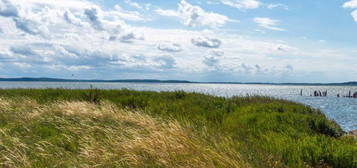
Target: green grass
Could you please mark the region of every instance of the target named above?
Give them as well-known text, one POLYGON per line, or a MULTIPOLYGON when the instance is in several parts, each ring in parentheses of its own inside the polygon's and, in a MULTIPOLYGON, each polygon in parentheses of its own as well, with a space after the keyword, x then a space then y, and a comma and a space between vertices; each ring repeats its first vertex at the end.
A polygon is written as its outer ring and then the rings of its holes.
MULTIPOLYGON (((206 146, 219 151, 232 160, 236 160, 236 155, 226 151, 231 148, 241 156, 244 163, 248 163, 253 167, 290 167, 294 168, 307 167, 357 168, 357 142, 351 137, 345 136, 340 127, 334 122, 329 120, 319 111, 297 103, 265 97, 235 97, 229 98, 217 97, 194 93, 186 93, 181 91, 173 92, 144 92, 125 90, 75 90, 53 89, 36 90, 28 89, 15 89, 13 90, 0 90, 0 97, 16 101, 20 104, 23 97, 29 98, 40 104, 51 104, 66 101, 84 101, 99 105, 104 101, 109 101, 121 109, 137 110, 154 118, 159 118, 164 122, 178 121, 186 129, 191 130, 206 146)), ((67 135, 66 129, 57 129, 63 125, 54 121, 50 118, 44 122, 32 123, 30 127, 14 129, 10 135, 26 136, 37 135, 38 141, 44 138, 53 138, 53 143, 56 148, 50 149, 54 152, 58 149, 68 151, 71 156, 80 146, 78 141, 69 140, 59 135, 67 135)), ((7 115, 0 113, 0 127, 7 127, 16 125, 16 121, 7 115)), ((108 120, 101 122, 102 127, 111 126, 112 122, 108 120)), ((71 123, 72 118, 67 118, 69 124, 76 124, 76 120, 71 123)), ((13 112, 21 111, 26 112, 26 110, 13 108, 13 112)))
POLYGON ((0 128, 0 167, 22 168, 73 167, 100 167, 104 168, 117 167, 139 168, 146 167, 232 167, 245 167, 250 166, 242 160, 239 153, 221 144, 229 144, 233 141, 227 139, 218 143, 209 143, 202 136, 198 136, 184 125, 174 120, 161 120, 137 111, 119 108, 107 101, 103 101, 99 104, 95 104, 81 101, 58 101, 46 104, 39 104, 34 100, 26 98, 6 99, 1 98, 0 103, 1 120, 7 120, 0 128))

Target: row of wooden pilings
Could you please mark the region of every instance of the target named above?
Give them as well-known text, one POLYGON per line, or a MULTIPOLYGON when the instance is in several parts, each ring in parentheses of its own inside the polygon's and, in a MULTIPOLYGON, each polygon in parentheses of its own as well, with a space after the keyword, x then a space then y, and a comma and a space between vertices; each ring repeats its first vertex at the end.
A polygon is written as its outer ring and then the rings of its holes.
MULTIPOLYGON (((328 93, 327 89, 326 91, 315 90, 312 95, 311 93, 310 96, 313 97, 327 97, 328 93)), ((348 91, 350 92, 346 95, 337 94, 337 97, 355 98, 357 98, 357 92, 354 92, 354 93, 350 91, 348 91)), ((301 88, 300 93, 300 95, 303 96, 303 91, 301 88)))

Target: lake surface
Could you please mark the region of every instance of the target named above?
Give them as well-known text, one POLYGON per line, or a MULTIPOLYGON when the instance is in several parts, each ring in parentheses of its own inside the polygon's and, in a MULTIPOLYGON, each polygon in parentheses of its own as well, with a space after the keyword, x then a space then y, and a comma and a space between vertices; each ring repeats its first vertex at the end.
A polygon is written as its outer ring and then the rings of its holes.
POLYGON ((256 85, 234 84, 180 84, 152 83, 96 83, 82 82, 78 83, 72 82, 0 82, 0 88, 4 89, 11 88, 55 88, 78 89, 86 89, 91 87, 91 84, 94 88, 105 89, 121 89, 125 88, 134 90, 163 91, 170 91, 181 90, 191 92, 196 92, 219 96, 229 97, 234 96, 259 95, 285 99, 306 104, 319 109, 327 115, 331 119, 335 120, 346 131, 357 130, 357 99, 347 98, 342 98, 344 97, 337 98, 337 94, 347 95, 349 91, 357 92, 357 86, 301 86, 279 85, 256 85), (328 97, 312 97, 310 96, 315 90, 328 91, 328 97), (303 89, 303 96, 300 96, 300 90, 303 89))

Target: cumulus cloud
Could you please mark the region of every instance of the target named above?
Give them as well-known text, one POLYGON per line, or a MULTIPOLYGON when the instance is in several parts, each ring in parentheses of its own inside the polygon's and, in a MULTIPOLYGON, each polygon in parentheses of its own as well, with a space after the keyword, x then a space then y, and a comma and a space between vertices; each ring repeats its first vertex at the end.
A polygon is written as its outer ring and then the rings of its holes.
POLYGON ((199 36, 201 37, 198 37, 191 39, 192 44, 199 47, 214 48, 218 48, 220 47, 222 43, 221 40, 214 38, 207 37, 203 36, 199 36))
MULTIPOLYGON (((126 24, 124 20, 140 20, 133 17, 140 14, 127 11, 118 7, 104 10, 100 6, 88 1, 76 0, 63 0, 64 2, 59 3, 53 0, 44 1, 34 0, 27 0, 25 4, 23 0, 16 0, 12 1, 4 0, 0 0, 0 16, 11 18, 1 21, 7 29, 6 33, 0 41, 0 47, 2 52, 8 48, 9 54, 1 53, 3 58, 11 57, 12 64, 17 67, 27 67, 32 66, 38 69, 57 69, 78 70, 91 68, 112 67, 117 62, 122 62, 119 68, 126 69, 131 65, 142 65, 148 67, 153 66, 152 63, 147 63, 137 60, 135 62, 125 62, 118 53, 123 53, 114 50, 121 48, 130 47, 135 40, 143 40, 144 36, 131 26, 126 24), (109 43, 108 39, 116 40, 123 43, 109 43), (24 33, 31 35, 25 37, 24 33), (28 66, 19 66, 21 65, 30 65, 28 66)), ((131 49, 126 52, 128 53, 136 51, 131 49)), ((120 50, 125 52, 125 49, 120 50)), ((4 60, 0 65, 3 65, 4 60)))
MULTIPOLYGON (((356 62, 356 58, 346 57, 355 53, 340 54, 347 51, 319 53, 321 49, 316 52, 293 47, 285 41, 251 38, 247 34, 243 36, 236 32, 224 29, 217 31, 199 31, 196 28, 209 28, 220 27, 231 21, 228 17, 214 13, 185 1, 180 1, 176 10, 164 10, 154 6, 150 6, 160 15, 176 17, 186 25, 194 28, 184 29, 169 29, 149 27, 153 24, 142 24, 153 16, 149 11, 140 10, 136 11, 128 11, 128 5, 108 7, 101 6, 94 1, 80 0, 51 0, 0 0, 0 26, 3 31, 0 40, 0 70, 3 76, 60 76, 66 73, 72 74, 74 70, 78 78, 144 78, 148 77, 177 79, 184 76, 188 78, 193 74, 191 80, 202 80, 197 78, 211 73, 226 74, 225 79, 229 80, 260 79, 255 74, 262 74, 272 79, 275 73, 290 72, 296 73, 304 69, 322 72, 328 69, 335 71, 345 68, 349 72, 355 72, 348 62, 356 62), (237 75, 248 75, 252 78, 241 78, 237 75), (336 62, 333 67, 326 60, 336 62)), ((278 23, 266 23, 265 28, 279 28, 278 23)), ((247 5, 239 9, 254 9, 254 5, 247 5)), ((353 15, 357 18, 357 14, 353 15)))
POLYGON ((26 17, 20 16, 20 4, 16 4, 15 1, 4 0, 0 0, 0 16, 11 18, 12 18, 16 28, 21 31, 32 35, 45 35, 48 31, 45 26, 40 26, 35 20, 27 19, 26 17))
POLYGON ((248 73, 248 74, 253 72, 254 68, 250 66, 243 63, 242 63, 239 68, 241 68, 243 71, 243 73, 248 73))
POLYGON ((144 40, 144 37, 141 36, 133 32, 127 32, 129 33, 125 33, 120 36, 119 35, 119 40, 122 42, 132 42, 134 40, 144 40))
POLYGON ((228 22, 233 20, 229 19, 227 16, 220 14, 212 12, 207 12, 200 7, 199 6, 195 6, 191 4, 184 0, 183 0, 178 4, 178 8, 175 12, 175 10, 168 10, 158 9, 157 8, 156 13, 163 16, 174 16, 179 17, 182 23, 187 26, 194 27, 206 26, 215 28, 220 27, 224 25, 228 22))
POLYGON ((209 53, 214 56, 218 56, 219 57, 224 55, 224 51, 220 50, 213 50, 209 53))
MULTIPOLYGON (((39 35, 43 37, 48 37, 50 32, 49 25, 54 25, 60 22, 58 18, 60 11, 64 8, 58 9, 57 4, 59 5, 63 3, 55 3, 53 0, 45 1, 30 0, 25 3, 21 0, 7 1, 9 0, 0 0, 0 16, 7 17, 11 18, 16 28, 21 31, 34 36, 39 35)), ((68 2, 70 3, 66 5, 76 4, 77 3, 68 2)), ((71 17, 68 15, 67 20, 71 17)), ((62 6, 65 7, 71 7, 69 6, 62 6)))
POLYGON ((8 0, 0 0, 0 16, 9 17, 15 17, 19 16, 19 12, 17 8, 14 4, 10 3, 12 2, 8 0))
POLYGON ((174 58, 170 56, 159 56, 161 57, 157 57, 153 60, 160 66, 158 67, 165 69, 169 69, 174 68, 174 67, 176 63, 176 62, 174 58))
POLYGON ((10 54, 6 52, 0 52, 0 58, 1 62, 5 62, 3 63, 9 62, 13 62, 14 57, 10 54))
POLYGON ((56 54, 60 55, 56 57, 52 56, 51 57, 57 60, 54 62, 59 62, 67 66, 79 66, 98 67, 105 66, 110 65, 110 64, 113 60, 113 55, 112 53, 108 53, 98 50, 91 50, 84 48, 75 48, 71 46, 63 45, 60 45, 52 48, 57 49, 55 53, 50 53, 52 54, 56 54))
POLYGON ((281 21, 277 20, 276 20, 264 17, 256 17, 255 19, 254 17, 254 22, 258 24, 258 26, 259 26, 266 29, 277 31, 285 31, 285 29, 277 27, 279 22, 281 21))
MULTIPOLYGON (((357 9, 357 0, 351 0, 349 1, 344 3, 343 6, 344 8, 348 8, 357 9)), ((351 12, 351 16, 352 16, 355 22, 357 22, 357 10, 353 10, 355 11, 351 12)))
POLYGON ((20 30, 21 30, 26 33, 33 35, 40 35, 44 36, 48 35, 48 31, 47 27, 41 25, 31 20, 29 20, 21 18, 14 18, 13 20, 15 23, 16 27, 20 30))
POLYGON ((33 65, 42 65, 48 63, 49 59, 43 54, 44 49, 42 49, 39 45, 35 44, 33 45, 21 45, 11 46, 10 48, 10 52, 14 55, 13 60, 14 63, 24 64, 33 65))
POLYGON ((357 0, 351 0, 349 1, 344 3, 343 6, 345 8, 357 8, 357 0))
POLYGON ((66 45, 62 45, 47 43, 30 43, 26 45, 19 45, 11 46, 10 50, 14 55, 18 55, 14 61, 17 63, 25 63, 31 65, 38 65, 57 66, 68 67, 85 66, 89 68, 94 67, 99 68, 97 67, 108 66, 112 64, 112 62, 116 62, 121 58, 114 53, 101 51, 100 50, 83 48, 66 45))
POLYGON ((166 43, 160 43, 157 48, 162 51, 169 52, 181 52, 182 50, 182 48, 180 44, 168 42, 164 42, 166 43))
POLYGON ((273 68, 265 67, 265 65, 257 64, 252 64, 242 63, 241 65, 237 67, 239 73, 246 75, 258 77, 265 76, 268 74, 270 74, 269 78, 270 77, 271 77, 277 73, 281 73, 279 71, 275 71, 275 69, 273 68))
POLYGON ((122 19, 130 21, 147 21, 150 19, 143 17, 140 13, 136 11, 132 11, 124 10, 121 6, 117 5, 115 5, 114 8, 115 10, 108 12, 108 17, 115 17, 119 19, 122 19))
POLYGON ((222 61, 224 58, 224 51, 217 49, 213 49, 209 51, 208 51, 207 55, 204 56, 202 60, 202 64, 206 66, 207 67, 209 71, 220 72, 226 71, 228 72, 230 71, 231 73, 231 70, 227 70, 227 68, 223 63, 222 65, 222 61))
POLYGON ((128 33, 126 33, 120 36, 119 39, 120 41, 125 42, 132 42, 132 40, 136 39, 136 35, 132 32, 128 33))
POLYGON ((206 66, 210 67, 214 67, 215 69, 219 69, 219 65, 221 57, 224 55, 224 52, 220 50, 212 50, 208 55, 204 57, 203 62, 206 66))
POLYGON ((103 22, 99 19, 98 12, 99 10, 98 9, 93 7, 94 8, 91 8, 85 9, 84 14, 86 15, 94 29, 101 30, 103 30, 102 23, 103 22))
POLYGON ((124 2, 132 7, 139 9, 142 9, 143 7, 137 3, 130 0, 124 0, 124 2))
POLYGON ((254 9, 258 8, 263 4, 260 1, 256 0, 221 0, 221 2, 225 5, 240 9, 254 9))
POLYGON ((19 54, 25 56, 35 56, 38 54, 29 47, 27 46, 12 46, 10 49, 11 52, 15 54, 19 54))
POLYGON ((112 41, 116 41, 119 40, 121 42, 127 43, 131 43, 135 41, 136 40, 144 40, 144 38, 141 34, 140 36, 139 34, 132 31, 127 31, 129 32, 125 32, 118 34, 120 35, 113 35, 109 37, 111 38, 108 38, 112 41))
POLYGON ((354 10, 351 14, 355 22, 357 22, 357 10, 354 10))
POLYGON ((80 26, 82 25, 82 21, 80 19, 73 15, 74 14, 70 11, 69 10, 65 11, 65 12, 63 16, 65 21, 66 21, 71 24, 75 25, 80 26))
POLYGON ((217 57, 213 56, 205 56, 203 62, 204 64, 210 67, 218 66, 216 65, 219 63, 219 59, 217 57))

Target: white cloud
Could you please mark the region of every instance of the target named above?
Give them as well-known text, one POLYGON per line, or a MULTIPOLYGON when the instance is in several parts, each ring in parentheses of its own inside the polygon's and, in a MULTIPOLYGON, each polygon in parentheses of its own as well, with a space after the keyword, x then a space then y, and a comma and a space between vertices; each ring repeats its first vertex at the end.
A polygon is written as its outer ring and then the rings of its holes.
POLYGON ((210 0, 206 0, 206 4, 211 5, 216 5, 221 4, 219 2, 210 0))
POLYGON ((161 8, 157 9, 156 8, 155 12, 160 15, 165 16, 177 16, 178 18, 179 14, 176 10, 169 10, 159 9, 161 8))
POLYGON ((0 3, 0 16, 9 17, 17 17, 19 14, 17 7, 8 0, 1 0, 0 3))
POLYGON ((194 38, 191 41, 195 46, 209 48, 218 48, 220 47, 222 43, 221 40, 217 39, 218 38, 213 38, 202 36, 194 38))
POLYGON ((175 68, 173 67, 177 64, 176 63, 175 59, 171 56, 162 56, 154 58, 155 63, 158 64, 159 68, 162 69, 170 69, 175 68))
POLYGON ((123 33, 117 38, 122 42, 130 43, 133 42, 135 40, 144 40, 144 37, 134 32, 125 32, 127 33, 123 33))
POLYGON ((355 21, 356 23, 357 21, 357 10, 354 10, 351 14, 355 21))
POLYGON ((277 26, 280 21, 278 20, 276 20, 264 17, 256 17, 255 19, 254 17, 254 22, 256 22, 259 26, 263 28, 272 30, 277 31, 285 31, 285 29, 277 27, 277 26))
POLYGON ((224 51, 220 50, 212 50, 210 53, 211 55, 216 56, 223 56, 224 55, 224 51))
POLYGON ((15 18, 12 20, 14 20, 16 27, 20 30, 21 30, 26 33, 33 35, 42 35, 44 36, 49 33, 48 32, 47 28, 44 26, 40 26, 40 24, 30 20, 19 18, 15 18))
MULTIPOLYGON (((344 8, 348 8, 357 9, 357 0, 351 0, 349 1, 344 3, 343 6, 344 8)), ((356 23, 357 21, 357 10, 354 10, 351 14, 351 15, 356 23)))
POLYGON ((276 4, 270 4, 266 7, 269 9, 281 8, 285 10, 289 10, 288 6, 284 4, 278 3, 276 4))
POLYGON ((67 12, 66 10, 63 16, 65 20, 66 21, 71 24, 79 26, 82 26, 83 25, 81 20, 75 16, 73 14, 71 11, 67 10, 67 12))
POLYGON ((142 9, 143 7, 137 3, 130 0, 124 0, 124 2, 132 7, 139 9, 142 9))
POLYGON ((92 7, 94 8, 91 8, 85 9, 84 13, 89 20, 89 21, 94 29, 101 30, 103 30, 102 22, 99 17, 99 12, 100 10, 96 8, 92 7))
MULTIPOLYGON (((10 17, 13 24, 6 25, 8 28, 7 32, 0 41, 0 45, 4 40, 8 42, 2 48, 8 47, 15 59, 14 62, 18 64, 38 64, 42 61, 46 61, 47 64, 53 67, 76 66, 68 63, 73 62, 91 67, 110 63, 109 61, 101 61, 103 57, 109 58, 114 54, 101 51, 104 49, 96 49, 104 43, 111 44, 107 37, 114 36, 119 42, 131 43, 135 40, 143 40, 143 36, 130 26, 125 24, 121 17, 112 14, 119 11, 117 9, 104 11, 100 6, 82 1, 73 0, 68 3, 55 3, 51 0, 47 1, 30 0, 25 3, 21 0, 11 1, 15 8, 11 8, 12 11, 18 11, 16 15, 7 8, 6 9, 1 6, 1 16, 5 15, 6 11, 6 17, 10 17), (20 34, 16 34, 19 30, 32 36, 25 36, 20 34), (76 47, 67 47, 64 45, 71 45, 76 47), (90 30, 90 26, 94 28, 90 30), (55 64, 60 66, 52 66, 55 64), (102 62, 102 64, 97 63, 102 62)), ((1 3, 9 2, 5 0, 0 0, 1 3)))
POLYGON ((205 56, 203 62, 204 64, 210 67, 214 67, 218 65, 220 60, 218 60, 220 59, 214 56, 210 55, 211 56, 205 56))
POLYGON ((173 10, 169 10, 157 9, 156 11, 159 15, 166 16, 174 16, 179 17, 184 25, 192 27, 197 27, 206 26, 214 28, 216 28, 220 27, 233 20, 229 19, 227 16, 212 12, 207 12, 200 7, 199 6, 195 6, 191 4, 184 0, 180 0, 182 1, 177 5, 179 6, 177 10, 178 11, 173 10))
POLYGON ((114 8, 115 10, 108 12, 107 17, 115 17, 119 19, 122 19, 132 21, 145 21, 149 20, 140 14, 139 12, 135 11, 130 11, 124 10, 121 6, 117 5, 115 5, 114 8))
POLYGON ((157 48, 162 51, 169 52, 181 52, 182 50, 182 48, 180 44, 168 42, 163 42, 165 43, 160 43, 157 48))
POLYGON ((357 0, 351 0, 349 1, 344 3, 343 6, 345 8, 357 8, 357 0))
POLYGON ((225 5, 240 9, 254 9, 258 8, 263 4, 260 1, 256 0, 221 0, 221 2, 225 5))
MULTIPOLYGON (((0 70, 3 76, 60 76, 75 73, 77 78, 152 78, 182 78, 194 80, 204 80, 201 76, 217 76, 221 79, 231 80, 260 80, 262 75, 272 80, 280 78, 279 74, 296 74, 302 71, 330 72, 335 71, 356 72, 350 62, 357 62, 356 58, 349 56, 356 54, 340 50, 330 51, 319 48, 315 49, 296 47, 286 42, 260 37, 249 37, 249 35, 240 35, 240 32, 214 29, 202 31, 195 29, 169 29, 151 28, 149 24, 145 24, 151 14, 128 10, 119 6, 111 8, 105 8, 91 2, 83 0, 61 0, 61 4, 56 0, 0 0, 0 26, 2 30, 0 41, 0 70), (332 67, 330 62, 334 62, 332 67)), ((225 16, 207 11, 182 0, 177 10, 159 10, 156 6, 151 6, 161 15, 178 17, 186 25, 194 27, 217 27, 224 26, 229 20, 225 16)), ((260 29, 279 29, 278 22, 262 21, 260 29)), ((357 14, 352 15, 357 18, 357 14)))
POLYGON ((221 58, 224 54, 224 52, 220 50, 212 50, 208 55, 204 57, 203 62, 203 63, 209 67, 213 67, 216 70, 220 68, 219 65, 219 64, 221 60, 221 58))
POLYGON ((95 5, 95 4, 89 1, 81 0, 61 0, 61 3, 58 2, 58 0, 45 0, 47 1, 39 0, 13 0, 19 3, 20 3, 28 5, 28 7, 34 7, 39 6, 53 8, 66 9, 70 8, 71 9, 80 9, 95 5))

